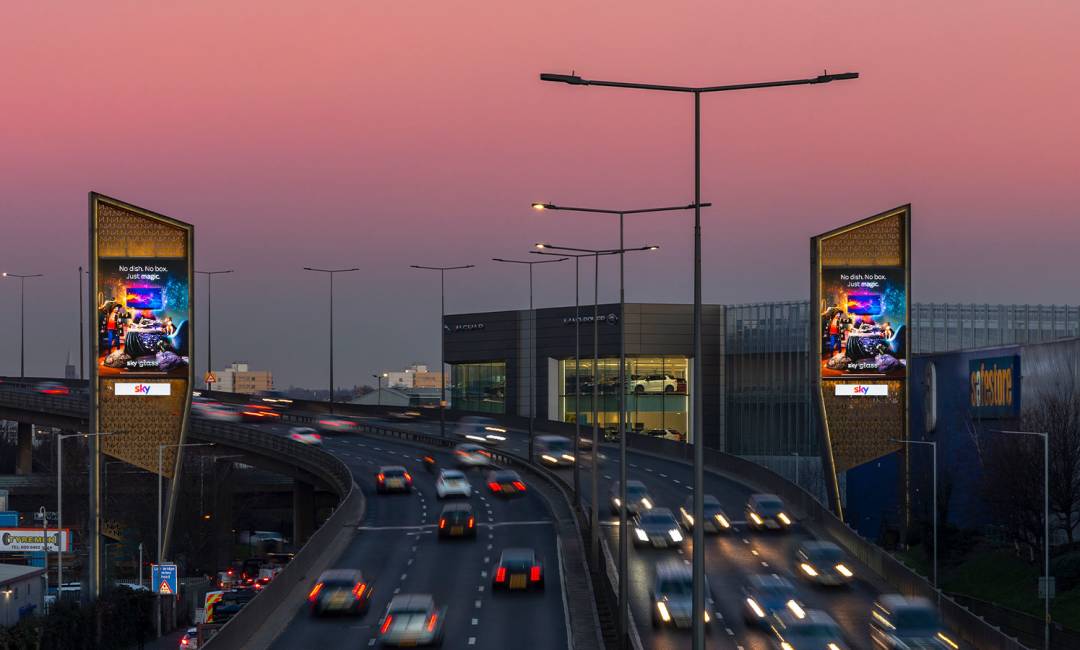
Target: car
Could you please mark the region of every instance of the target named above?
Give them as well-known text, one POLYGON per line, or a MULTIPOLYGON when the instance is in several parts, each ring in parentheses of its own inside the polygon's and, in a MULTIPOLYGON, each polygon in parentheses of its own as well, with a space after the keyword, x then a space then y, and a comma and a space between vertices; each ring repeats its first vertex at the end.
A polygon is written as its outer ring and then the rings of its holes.
POLYGON ((466 440, 488 445, 498 445, 506 441, 507 428, 501 426, 493 418, 482 416, 465 416, 459 420, 455 426, 456 435, 466 440))
POLYGON ((746 522, 748 526, 756 530, 787 530, 794 524, 794 519, 785 512, 783 501, 777 495, 759 493, 751 495, 746 506, 746 522))
POLYGON ((258 391, 255 396, 259 402, 277 410, 287 410, 293 406, 293 400, 287 397, 282 391, 272 390, 258 391))
MULTIPOLYGON (((635 514, 643 510, 649 510, 653 508, 653 502, 644 483, 638 480, 628 480, 626 485, 627 499, 626 509, 628 513, 635 514)), ((618 516, 621 503, 621 494, 619 481, 612 484, 610 496, 611 513, 618 516)))
POLYGON ((454 456, 457 463, 463 467, 488 467, 491 463, 491 453, 483 447, 477 444, 469 443, 456 445, 454 452, 454 456))
POLYGON ((257 591, 262 589, 269 585, 273 578, 269 576, 266 576, 257 578, 254 582, 253 586, 257 591))
POLYGON ((808 580, 821 585, 832 586, 846 585, 851 583, 854 577, 854 573, 849 564, 843 551, 834 543, 825 541, 807 540, 799 544, 795 552, 795 563, 796 573, 808 580))
POLYGON ((655 548, 666 548, 677 547, 682 543, 684 538, 678 522, 670 509, 661 507, 657 507, 634 515, 633 526, 633 537, 631 538, 636 546, 651 546, 655 548))
POLYGON ((572 466, 576 459, 574 447, 572 440, 564 436, 552 435, 543 435, 535 437, 535 457, 543 464, 551 466, 572 466))
POLYGON ((528 548, 507 548, 502 551, 493 576, 493 590, 505 590, 510 591, 519 590, 544 589, 544 572, 542 563, 536 558, 535 550, 528 548))
POLYGON ((322 437, 315 429, 308 427, 291 427, 288 436, 290 440, 307 445, 322 446, 322 437))
POLYGON ((246 588, 238 587, 222 594, 220 601, 215 605, 213 610, 214 622, 218 622, 223 623, 230 619, 255 597, 255 591, 251 587, 246 588))
POLYGON ((440 499, 450 496, 459 496, 467 498, 471 497, 471 485, 464 473, 458 470, 442 470, 436 480, 435 484, 437 496, 440 499))
POLYGON ((870 622, 870 637, 875 647, 888 650, 914 648, 928 648, 953 650, 959 646, 942 628, 936 609, 930 600, 923 598, 910 598, 897 594, 887 594, 879 597, 872 607, 870 622))
POLYGON ((364 615, 370 607, 373 588, 365 579, 361 571, 352 569, 331 569, 322 573, 309 593, 308 598, 310 613, 314 616, 333 614, 364 615))
POLYGON ((59 382, 51 381, 44 381, 36 384, 34 390, 41 394, 62 396, 66 396, 70 395, 71 391, 69 387, 59 382))
POLYGON ((770 626, 774 636, 775 647, 779 650, 849 650, 840 627, 832 617, 820 610, 803 610, 797 608, 778 612, 773 616, 770 626))
POLYGON ((248 422, 272 422, 280 420, 282 414, 277 411, 271 406, 259 403, 248 403, 240 406, 240 414, 243 421, 248 422))
MULTIPOLYGON (((703 531, 708 532, 719 533, 732 530, 731 520, 722 509, 719 502, 715 496, 706 494, 703 498, 703 531)), ((680 507, 680 522, 688 532, 693 530, 693 496, 685 500, 684 505, 680 507)))
MULTIPOLYGON (((691 626, 693 609, 692 594, 693 579, 690 567, 679 560, 669 560, 657 565, 656 573, 651 594, 653 603, 651 618, 653 627, 670 626, 678 628, 687 628, 691 626)), ((715 608, 711 590, 706 580, 705 592, 706 596, 704 619, 708 631, 715 608)))
POLYGON ((487 485, 490 491, 497 496, 508 497, 521 496, 525 494, 526 490, 526 485, 518 473, 511 470, 496 470, 489 473, 487 477, 487 485))
POLYGON ((412 477, 404 467, 400 466, 380 466, 375 476, 377 493, 399 492, 410 492, 412 488, 412 477))
POLYGON ((241 420, 241 413, 237 408, 217 402, 211 401, 193 401, 191 409, 193 415, 206 419, 221 421, 237 422, 241 420))
POLYGON ((441 645, 443 637, 443 625, 447 608, 438 608, 430 594, 399 594, 392 598, 382 619, 379 624, 379 639, 382 645, 404 647, 427 645, 441 645))
POLYGON ((455 537, 476 537, 477 533, 475 518, 472 506, 467 503, 455 503, 444 506, 439 517, 438 534, 440 539, 455 537))
POLYGON ((339 417, 327 416, 323 416, 318 421, 318 429, 325 434, 341 434, 354 433, 358 425, 352 420, 339 417))
POLYGON ((632 392, 640 394, 643 393, 674 393, 678 388, 678 381, 674 376, 665 373, 663 374, 635 375, 631 377, 628 388, 632 392))
POLYGON ((180 650, 197 650, 198 646, 198 627, 189 627, 180 638, 179 647, 180 650))
POLYGON ((685 442, 685 436, 677 430, 672 428, 658 428, 656 429, 648 429, 643 432, 644 435, 680 442, 685 442))
POLYGON ((752 574, 743 585, 743 613, 745 621, 751 625, 767 627, 773 615, 786 609, 796 613, 804 611, 795 587, 789 579, 775 574, 752 574))

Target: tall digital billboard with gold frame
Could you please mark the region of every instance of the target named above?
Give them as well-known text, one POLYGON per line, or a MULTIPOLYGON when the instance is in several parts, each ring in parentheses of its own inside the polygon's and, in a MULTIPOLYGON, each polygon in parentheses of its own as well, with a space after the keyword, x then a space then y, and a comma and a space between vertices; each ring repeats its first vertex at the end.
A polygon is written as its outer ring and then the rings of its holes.
POLYGON ((839 489, 839 473, 900 450, 902 444, 895 441, 907 438, 907 372, 910 344, 908 316, 910 309, 910 205, 904 205, 817 236, 811 239, 811 305, 821 316, 811 322, 810 348, 819 360, 811 365, 812 381, 816 387, 823 435, 822 445, 830 502, 836 513, 843 514, 843 501, 839 489))

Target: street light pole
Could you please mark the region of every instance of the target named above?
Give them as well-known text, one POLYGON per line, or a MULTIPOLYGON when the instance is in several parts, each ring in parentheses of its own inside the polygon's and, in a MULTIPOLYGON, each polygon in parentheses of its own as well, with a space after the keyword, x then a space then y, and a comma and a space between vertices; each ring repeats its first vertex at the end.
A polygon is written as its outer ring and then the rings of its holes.
POLYGON ((342 273, 359 271, 359 268, 336 269, 326 269, 310 267, 303 267, 303 270, 325 273, 329 276, 330 282, 330 296, 329 301, 330 305, 329 330, 329 378, 330 382, 329 403, 329 409, 331 413, 333 412, 334 398, 334 357, 333 308, 334 303, 333 284, 334 275, 338 273, 342 273))
MULTIPOLYGON (((57 527, 58 531, 62 531, 62 441, 68 438, 77 437, 91 438, 106 435, 113 435, 114 432, 100 432, 96 433, 83 433, 63 434, 57 435, 57 527)), ((58 593, 57 598, 58 602, 62 595, 62 573, 63 569, 62 556, 62 532, 58 532, 59 544, 57 554, 57 581, 58 593)))
POLYGON ((381 384, 382 376, 378 374, 374 374, 371 376, 377 379, 377 405, 380 406, 382 405, 381 398, 382 382, 381 384))
POLYGON ((78 293, 79 307, 79 339, 80 380, 85 380, 85 357, 84 338, 85 334, 84 325, 83 296, 83 268, 80 264, 78 268, 78 273, 79 289, 78 293))
POLYGON ((1043 573, 1044 593, 1044 649, 1049 650, 1050 646, 1050 627, 1051 623, 1050 610, 1050 558, 1049 550, 1050 546, 1049 525, 1049 435, 1045 432, 1034 432, 999 430, 991 430, 997 433, 1020 435, 1038 436, 1042 438, 1044 449, 1044 569, 1043 573))
POLYGON ((536 321, 533 300, 533 266, 539 264, 560 262, 569 259, 568 257, 561 257, 557 259, 533 261, 515 260, 499 258, 490 258, 496 262, 528 265, 529 271, 529 311, 531 320, 530 325, 529 366, 530 370, 529 393, 529 421, 528 454, 529 462, 533 462, 534 454, 535 403, 536 364, 535 355, 535 333, 536 321))
MULTIPOLYGON (((695 197, 694 246, 693 370, 691 381, 691 427, 694 433, 694 521, 703 521, 704 473, 703 467, 704 455, 703 415, 702 386, 702 324, 700 194, 700 95, 705 93, 827 83, 837 80, 856 79, 859 73, 823 74, 813 78, 729 85, 695 87, 619 82, 585 79, 576 75, 541 73, 540 80, 577 85, 590 85, 654 91, 688 93, 693 95, 694 129, 694 193, 695 197)), ((703 531, 700 526, 695 526, 693 532, 693 650, 703 650, 705 643, 704 610, 705 600, 703 531)))
POLYGON ((10 277, 20 279, 20 378, 25 378, 25 349, 24 344, 25 322, 25 282, 26 278, 42 277, 43 274, 20 274, 3 272, 2 277, 10 277))
MULTIPOLYGON (((216 275, 234 273, 232 269, 226 270, 204 271, 195 271, 196 274, 202 274, 207 276, 207 379, 212 375, 212 356, 211 352, 212 344, 212 277, 216 275)), ((206 388, 208 391, 212 390, 212 382, 206 382, 206 388)))
POLYGON ((445 379, 445 339, 444 335, 445 307, 445 272, 449 270, 456 270, 474 268, 474 264, 465 265, 442 267, 436 267, 417 265, 410 265, 410 268, 428 270, 437 270, 440 274, 441 313, 439 330, 440 350, 440 406, 439 410, 440 418, 440 436, 446 438, 445 423, 446 392, 445 379))

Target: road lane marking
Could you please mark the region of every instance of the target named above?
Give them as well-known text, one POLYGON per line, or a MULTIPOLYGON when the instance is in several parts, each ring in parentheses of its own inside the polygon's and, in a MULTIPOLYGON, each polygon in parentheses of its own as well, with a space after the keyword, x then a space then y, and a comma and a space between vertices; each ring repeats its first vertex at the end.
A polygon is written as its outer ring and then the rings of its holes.
POLYGON ((480 600, 476 600, 474 603, 475 608, 481 608, 482 604, 482 601, 480 600))

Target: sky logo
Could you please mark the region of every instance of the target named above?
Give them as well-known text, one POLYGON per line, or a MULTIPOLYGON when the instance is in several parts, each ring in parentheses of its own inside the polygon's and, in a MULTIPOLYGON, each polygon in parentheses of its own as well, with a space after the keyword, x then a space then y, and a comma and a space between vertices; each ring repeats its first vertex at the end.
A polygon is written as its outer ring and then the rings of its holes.
POLYGON ((149 394, 151 390, 151 385, 145 384, 136 384, 133 391, 137 394, 149 394))
POLYGON ((849 384, 837 383, 835 386, 835 395, 847 397, 888 397, 888 385, 883 383, 881 384, 849 384))
POLYGON ((171 384, 164 382, 151 384, 139 382, 139 383, 118 382, 114 384, 114 394, 118 396, 167 396, 171 395, 171 384))

